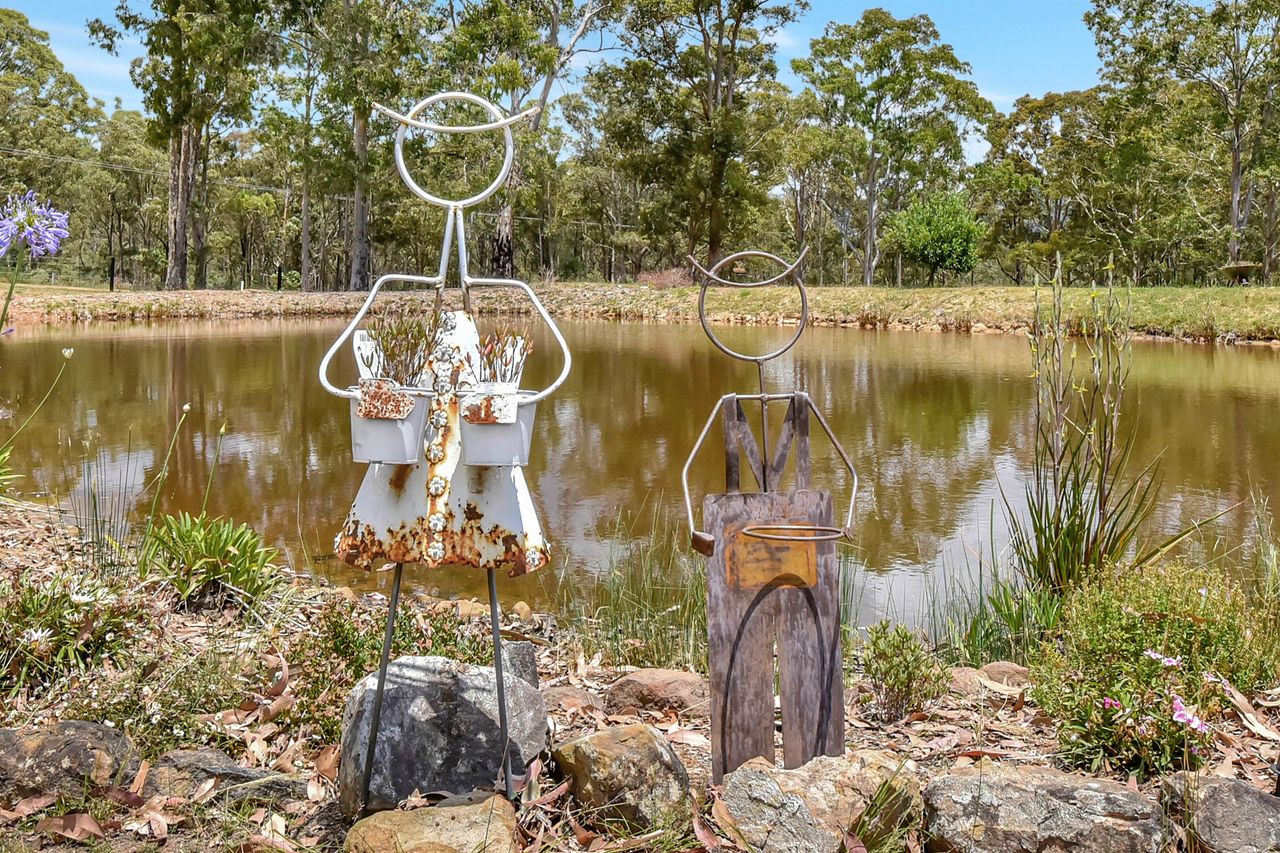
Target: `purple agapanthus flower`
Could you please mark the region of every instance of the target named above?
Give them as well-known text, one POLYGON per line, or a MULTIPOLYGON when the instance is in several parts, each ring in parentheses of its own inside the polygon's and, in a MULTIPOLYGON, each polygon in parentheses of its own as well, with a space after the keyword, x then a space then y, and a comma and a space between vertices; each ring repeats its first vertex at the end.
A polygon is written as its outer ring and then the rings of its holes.
POLYGON ((54 254, 58 251, 63 240, 69 236, 68 213, 56 210, 49 202, 40 202, 33 190, 21 196, 9 196, 5 205, 0 210, 0 257, 16 244, 24 244, 33 259, 54 254))

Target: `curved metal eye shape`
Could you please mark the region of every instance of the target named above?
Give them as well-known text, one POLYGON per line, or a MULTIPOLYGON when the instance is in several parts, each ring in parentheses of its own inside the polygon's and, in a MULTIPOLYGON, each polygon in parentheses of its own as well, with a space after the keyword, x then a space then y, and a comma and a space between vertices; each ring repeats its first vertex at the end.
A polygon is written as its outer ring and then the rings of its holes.
POLYGON ((723 258, 709 270, 705 269, 693 257, 688 258, 704 278, 699 293, 698 310, 700 322, 709 339, 723 353, 739 360, 761 363, 775 358, 785 353, 797 343, 807 326, 808 316, 807 290, 797 277, 795 284, 801 298, 801 314, 795 334, 783 345, 774 351, 759 355, 751 355, 737 352, 724 344, 712 330, 706 315, 705 300, 708 286, 713 282, 726 286, 744 288, 754 288, 775 284, 793 273, 807 253, 807 245, 794 263, 788 264, 777 256, 767 252, 750 250, 736 253, 723 258), (783 267, 782 272, 772 278, 758 282, 741 283, 729 281, 720 277, 719 272, 728 265, 747 258, 762 258, 783 267))
POLYGON ((457 92, 448 92, 433 95, 415 104, 405 116, 384 108, 380 109, 400 122, 395 138, 394 155, 397 168, 407 187, 416 195, 434 205, 446 208, 465 208, 483 201, 492 195, 505 184, 514 160, 514 142, 510 124, 523 118, 524 114, 508 118, 494 105, 485 99, 471 93, 457 92), (432 105, 444 102, 465 102, 474 104, 485 110, 495 120, 491 124, 475 126, 474 130, 500 129, 503 135, 504 149, 503 161, 498 173, 491 184, 479 193, 465 199, 457 200, 446 199, 428 192, 418 185, 409 172, 404 157, 403 146, 408 130, 414 126, 440 132, 471 132, 474 128, 464 127, 450 127, 417 121, 417 116, 432 105))

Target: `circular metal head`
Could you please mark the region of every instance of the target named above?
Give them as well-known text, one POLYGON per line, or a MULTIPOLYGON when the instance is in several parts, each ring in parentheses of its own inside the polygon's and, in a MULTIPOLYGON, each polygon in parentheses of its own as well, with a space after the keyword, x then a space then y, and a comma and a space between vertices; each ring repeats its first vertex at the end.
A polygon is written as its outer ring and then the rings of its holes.
POLYGON ((712 330, 706 314, 705 300, 708 286, 712 283, 741 288, 756 288, 775 284, 792 275, 807 253, 806 246, 794 263, 789 264, 777 256, 767 252, 752 250, 742 251, 723 258, 708 270, 700 265, 697 260, 690 256, 690 261, 703 278, 699 293, 698 310, 701 325, 710 340, 720 351, 736 359, 761 364, 782 355, 796 344, 805 330, 808 319, 808 305, 806 288, 797 277, 795 284, 801 299, 801 314, 795 334, 782 346, 770 352, 758 355, 740 353, 725 345, 712 330), (755 282, 735 282, 724 279, 719 274, 725 267, 747 258, 762 258, 782 267, 782 271, 772 278, 755 282))
POLYGON ((492 196, 507 180, 514 158, 514 143, 511 126, 537 110, 529 110, 508 118, 494 105, 480 96, 462 92, 447 92, 433 95, 417 102, 405 116, 375 103, 374 108, 398 121, 400 125, 395 136, 394 153, 397 170, 410 191, 432 204, 440 207, 458 209, 472 206, 492 196), (437 196, 423 189, 412 177, 405 162, 403 150, 404 141, 410 128, 443 133, 475 133, 499 129, 503 132, 504 154, 501 168, 491 184, 479 193, 464 199, 454 200, 437 196), (479 106, 489 113, 494 120, 485 124, 466 126, 443 125, 420 120, 416 117, 432 105, 444 102, 465 102, 479 106))

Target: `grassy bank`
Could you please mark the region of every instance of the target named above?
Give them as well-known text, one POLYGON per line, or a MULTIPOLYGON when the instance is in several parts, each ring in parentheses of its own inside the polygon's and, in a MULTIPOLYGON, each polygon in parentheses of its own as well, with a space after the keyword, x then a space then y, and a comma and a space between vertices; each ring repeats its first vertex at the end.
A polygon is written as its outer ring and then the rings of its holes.
MULTIPOLYGON (((100 290, 49 289, 32 286, 21 289, 13 304, 13 321, 19 325, 78 322, 170 319, 251 318, 351 316, 363 298, 362 294, 338 293, 313 294, 261 291, 149 292, 108 293, 100 290)), ((1028 287, 967 287, 920 289, 830 287, 810 289, 810 310, 814 324, 863 327, 966 332, 1018 331, 1025 328, 1035 309, 1037 291, 1028 287)), ((1280 338, 1280 289, 1250 288, 1148 288, 1133 290, 1129 298, 1132 330, 1143 335, 1202 341, 1274 341, 1280 338)), ((692 286, 659 290, 643 286, 580 282, 538 286, 540 296, 551 311, 559 317, 669 322, 696 322, 698 291, 692 286)), ((789 322, 799 316, 800 300, 792 288, 716 291, 708 297, 708 311, 716 323, 743 324, 789 322)), ((519 293, 487 291, 476 299, 482 311, 519 312, 528 307, 519 293)), ((1089 316, 1089 289, 1069 289, 1064 296, 1064 313, 1068 326, 1089 316)))

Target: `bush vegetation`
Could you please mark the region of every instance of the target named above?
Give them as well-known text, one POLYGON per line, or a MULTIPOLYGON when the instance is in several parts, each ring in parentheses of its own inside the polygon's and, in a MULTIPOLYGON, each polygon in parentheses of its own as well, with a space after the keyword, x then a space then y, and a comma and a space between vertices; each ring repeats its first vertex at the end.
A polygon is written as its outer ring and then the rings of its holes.
POLYGON ((901 624, 893 625, 884 620, 868 628, 868 638, 862 649, 863 667, 871 687, 873 699, 871 709, 872 715, 883 722, 896 722, 909 714, 923 709, 926 704, 944 694, 947 688, 947 677, 938 661, 919 636, 901 624))
POLYGON ((1060 720, 1059 755, 1066 763, 1095 770, 1131 770, 1147 775, 1175 768, 1198 766, 1212 739, 1211 728, 1224 706, 1223 679, 1246 693, 1272 683, 1280 670, 1280 637, 1268 629, 1275 616, 1252 605, 1243 588, 1216 568, 1170 563, 1107 573, 1066 594, 1060 627, 1032 660, 1033 697, 1044 711, 1060 720))
POLYGON ((201 513, 198 517, 184 512, 161 516, 150 530, 143 549, 139 567, 145 577, 158 579, 175 593, 181 606, 191 608, 222 607, 232 603, 242 609, 249 609, 277 587, 281 580, 278 569, 274 564, 278 552, 264 545, 259 533, 247 525, 201 513))

